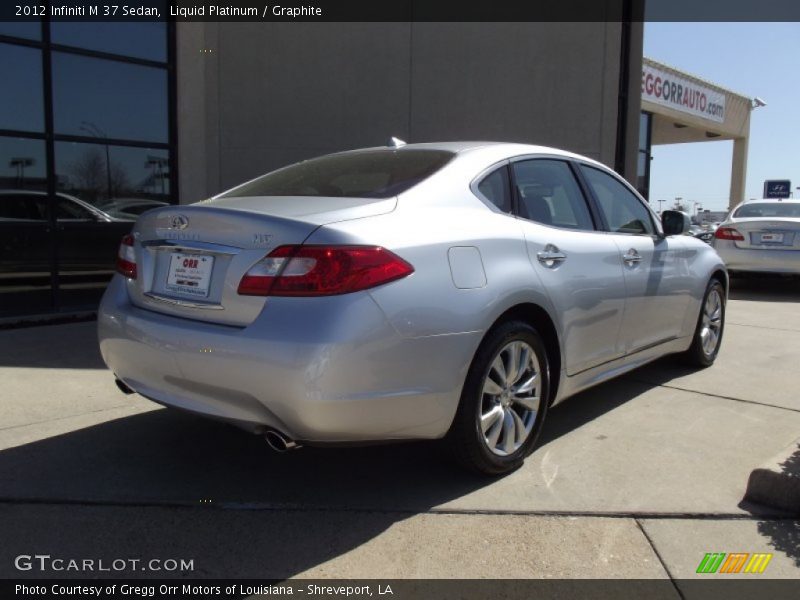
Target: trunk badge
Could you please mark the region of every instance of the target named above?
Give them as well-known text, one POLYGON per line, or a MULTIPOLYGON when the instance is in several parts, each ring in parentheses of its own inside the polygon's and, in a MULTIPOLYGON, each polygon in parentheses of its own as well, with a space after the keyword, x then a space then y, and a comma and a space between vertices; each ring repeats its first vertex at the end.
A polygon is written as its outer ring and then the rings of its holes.
POLYGON ((253 237, 252 243, 254 248, 265 248, 269 246, 273 234, 255 233, 253 237))
POLYGON ((169 216, 169 226, 171 229, 182 230, 187 229, 189 222, 187 217, 180 214, 169 216))

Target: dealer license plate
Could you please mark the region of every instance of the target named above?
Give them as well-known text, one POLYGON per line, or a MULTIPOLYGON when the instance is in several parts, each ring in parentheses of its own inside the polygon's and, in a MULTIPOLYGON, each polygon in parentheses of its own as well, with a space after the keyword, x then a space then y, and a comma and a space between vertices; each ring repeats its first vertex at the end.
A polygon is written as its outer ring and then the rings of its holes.
POLYGON ((783 243, 783 233, 762 233, 760 237, 761 243, 783 243))
POLYGON ((170 257, 170 263, 166 285, 166 289, 174 293, 196 297, 207 297, 208 293, 214 260, 212 256, 195 254, 173 253, 170 257))

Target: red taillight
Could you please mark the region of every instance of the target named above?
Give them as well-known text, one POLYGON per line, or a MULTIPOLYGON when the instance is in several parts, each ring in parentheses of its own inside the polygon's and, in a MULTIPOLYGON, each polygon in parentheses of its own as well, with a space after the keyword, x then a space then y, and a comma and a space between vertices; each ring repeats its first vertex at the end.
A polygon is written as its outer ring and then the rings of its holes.
POLYGON ((715 239, 738 241, 744 241, 744 236, 734 228, 730 227, 718 227, 714 235, 715 239))
POLYGON ((119 248, 116 263, 117 272, 130 279, 136 279, 137 275, 137 268, 134 247, 134 239, 133 235, 129 234, 123 237, 119 248))
POLYGON ((411 274, 414 270, 412 266, 388 250, 373 246, 280 246, 253 266, 243 277, 238 288, 238 293, 242 295, 273 296, 319 296, 345 294, 370 288, 390 282, 411 274))

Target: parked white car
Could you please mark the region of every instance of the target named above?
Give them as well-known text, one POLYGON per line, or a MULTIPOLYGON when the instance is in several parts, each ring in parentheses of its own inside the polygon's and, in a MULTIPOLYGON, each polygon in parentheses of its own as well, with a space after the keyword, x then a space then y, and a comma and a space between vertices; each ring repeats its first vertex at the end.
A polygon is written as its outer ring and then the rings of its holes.
POLYGON ((717 229, 714 238, 713 245, 731 272, 752 272, 800 274, 800 199, 764 199, 740 203, 717 229))

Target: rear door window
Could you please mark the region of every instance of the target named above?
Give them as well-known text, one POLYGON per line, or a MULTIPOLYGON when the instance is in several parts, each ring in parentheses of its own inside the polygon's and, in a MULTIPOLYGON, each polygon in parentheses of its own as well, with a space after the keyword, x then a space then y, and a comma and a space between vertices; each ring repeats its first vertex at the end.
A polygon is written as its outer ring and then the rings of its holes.
POLYGON ((513 163, 514 177, 519 205, 519 216, 545 225, 578 230, 594 230, 594 225, 586 201, 568 164, 562 160, 540 159, 531 159, 513 163))
POLYGON ((432 175, 453 158, 454 153, 437 150, 403 149, 397 150, 381 149, 324 156, 292 165, 265 175, 222 194, 219 198, 255 196, 315 196, 371 198, 389 198, 405 191, 432 175))

